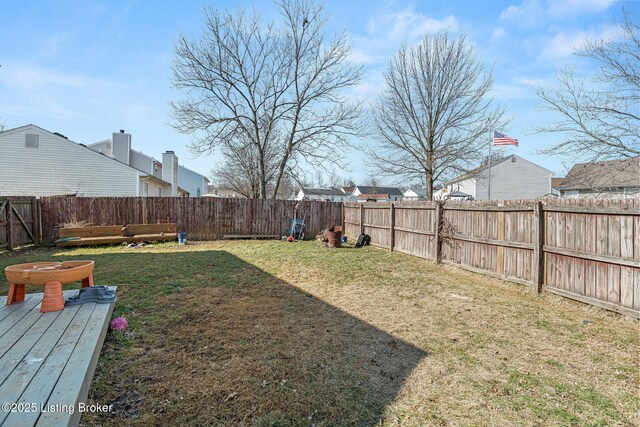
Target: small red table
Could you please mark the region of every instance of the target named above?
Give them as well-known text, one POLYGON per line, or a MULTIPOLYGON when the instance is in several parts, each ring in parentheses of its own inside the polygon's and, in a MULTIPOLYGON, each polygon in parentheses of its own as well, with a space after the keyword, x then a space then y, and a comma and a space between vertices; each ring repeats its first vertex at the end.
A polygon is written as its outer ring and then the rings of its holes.
POLYGON ((6 304, 8 305, 24 301, 25 297, 25 285, 44 285, 44 293, 40 311, 45 312, 58 311, 64 309, 64 299, 62 291, 62 285, 72 282, 81 281, 83 288, 94 285, 92 273, 95 265, 94 261, 86 260, 79 261, 49 262, 26 263, 9 266, 5 268, 5 274, 9 284, 9 292, 6 304))

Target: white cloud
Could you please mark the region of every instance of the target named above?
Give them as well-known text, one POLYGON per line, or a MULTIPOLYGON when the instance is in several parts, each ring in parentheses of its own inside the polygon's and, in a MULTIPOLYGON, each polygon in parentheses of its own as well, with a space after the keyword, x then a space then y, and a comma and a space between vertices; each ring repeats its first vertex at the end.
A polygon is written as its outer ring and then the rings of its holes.
POLYGON ((587 31, 562 32, 555 35, 548 43, 541 53, 543 57, 552 59, 563 58, 571 55, 576 50, 581 48, 587 40, 614 40, 618 35, 618 27, 613 25, 606 25, 593 30, 587 31))
POLYGON ((383 67, 378 67, 374 69, 370 69, 358 85, 354 87, 349 95, 354 100, 364 100, 371 101, 385 88, 385 82, 383 72, 383 67))
POLYGON ((548 9, 551 14, 555 16, 560 16, 573 15, 585 13, 596 13, 607 9, 616 0, 564 0, 560 1, 550 1, 548 5, 548 9))
POLYGON ((441 19, 435 19, 410 9, 406 9, 394 13, 386 14, 370 19, 364 34, 350 33, 350 40, 352 51, 352 60, 357 63, 368 64, 374 63, 378 64, 386 61, 399 47, 403 43, 411 45, 415 43, 427 34, 448 30, 454 32, 458 31, 459 25, 455 16, 450 15, 441 19))
POLYGON ((54 87, 79 88, 85 88, 94 86, 120 88, 123 86, 109 81, 94 78, 76 74, 60 72, 54 69, 32 64, 7 62, 2 65, 2 73, 0 73, 0 83, 10 87, 15 87, 23 89, 37 89, 41 87, 53 88, 54 87))
POLYGON ((441 20, 434 19, 412 11, 404 11, 394 15, 394 22, 390 36, 394 39, 405 39, 414 40, 422 37, 426 34, 434 33, 446 30, 457 30, 458 24, 455 16, 451 15, 441 20))
POLYGON ((50 59, 55 58, 58 54, 60 50, 60 46, 66 42, 69 38, 67 34, 62 32, 56 32, 41 42, 37 49, 37 54, 42 58, 46 59, 50 59))
POLYGON ((524 0, 518 5, 509 5, 500 15, 501 20, 517 21, 521 24, 530 24, 542 20, 547 20, 550 18, 559 18, 576 15, 593 13, 597 13, 607 9, 615 0, 524 0))
POLYGON ((89 84, 89 79, 82 76, 65 73, 61 73, 51 69, 46 69, 37 65, 17 64, 8 63, 3 65, 3 72, 0 76, 5 83, 10 86, 15 86, 32 89, 42 86, 47 86, 84 87, 89 84))
POLYGON ((506 30, 502 27, 495 27, 492 33, 491 40, 494 41, 498 40, 502 38, 506 35, 506 30))
POLYGON ((544 8, 542 4, 539 0, 525 0, 519 5, 511 5, 500 13, 500 20, 506 20, 519 21, 525 23, 531 22, 536 17, 544 13, 544 8))
POLYGON ((494 84, 494 85, 490 93, 494 98, 498 100, 505 101, 517 99, 526 99, 530 97, 530 91, 527 87, 520 84, 494 84))

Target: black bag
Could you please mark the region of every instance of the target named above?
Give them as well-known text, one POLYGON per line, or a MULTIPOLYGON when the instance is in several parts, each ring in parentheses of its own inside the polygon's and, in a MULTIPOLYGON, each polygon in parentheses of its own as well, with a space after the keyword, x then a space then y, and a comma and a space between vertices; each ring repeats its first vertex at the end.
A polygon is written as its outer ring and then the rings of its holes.
POLYGON ((356 248, 359 248, 370 244, 371 240, 370 236, 366 234, 361 234, 358 238, 358 239, 355 245, 356 248))

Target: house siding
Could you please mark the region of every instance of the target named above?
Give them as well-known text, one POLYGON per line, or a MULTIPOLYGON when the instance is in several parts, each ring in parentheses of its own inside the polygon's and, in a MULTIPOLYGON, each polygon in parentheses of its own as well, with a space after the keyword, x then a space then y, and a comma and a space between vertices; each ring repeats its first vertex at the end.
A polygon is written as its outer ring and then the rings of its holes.
MULTIPOLYGON (((545 169, 519 157, 515 157, 515 163, 508 159, 492 167, 491 172, 491 200, 504 200, 523 199, 540 197, 545 195, 551 193, 551 180, 552 172, 545 169)), ((477 181, 475 199, 479 200, 488 200, 488 171, 483 171, 476 178, 477 181)))
POLYGON ((200 194, 201 196, 207 193, 208 189, 208 183, 205 177, 193 171, 182 166, 178 166, 178 186, 183 189, 189 193, 191 197, 198 197, 198 189, 200 189, 200 194))
POLYGON ((130 150, 130 160, 129 165, 133 167, 149 174, 153 174, 153 160, 149 157, 132 150, 130 150))
POLYGON ((170 192, 168 186, 164 186, 154 181, 140 177, 140 196, 157 197, 168 196, 170 192), (145 195, 145 182, 148 186, 148 191, 145 195), (160 195, 158 195, 158 189, 160 189, 160 195))
POLYGON ((83 196, 138 196, 139 173, 133 169, 108 157, 37 127, 30 125, 0 134, 0 195, 9 196, 27 195, 32 196, 74 195, 83 196), (39 134, 38 148, 25 148, 25 134, 39 134))

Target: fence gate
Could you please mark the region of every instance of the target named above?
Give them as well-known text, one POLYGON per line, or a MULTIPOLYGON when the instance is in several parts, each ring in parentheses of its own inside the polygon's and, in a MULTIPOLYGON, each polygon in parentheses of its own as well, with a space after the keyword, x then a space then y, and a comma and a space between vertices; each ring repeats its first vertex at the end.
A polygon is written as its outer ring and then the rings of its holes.
POLYGON ((13 250, 14 247, 26 244, 34 244, 38 243, 38 224, 39 226, 38 204, 36 199, 32 197, 13 197, 9 198, 0 198, 0 249, 4 249, 13 250))

